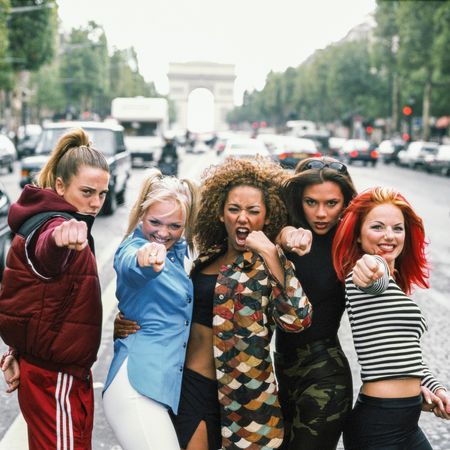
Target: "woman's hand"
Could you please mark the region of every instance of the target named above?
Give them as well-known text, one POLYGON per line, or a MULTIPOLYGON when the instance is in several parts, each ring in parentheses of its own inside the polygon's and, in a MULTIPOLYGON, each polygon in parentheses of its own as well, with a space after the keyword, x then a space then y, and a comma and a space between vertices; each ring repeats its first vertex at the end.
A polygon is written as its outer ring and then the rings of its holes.
POLYGON ((276 241, 283 249, 283 250, 295 253, 302 256, 310 252, 311 247, 312 243, 312 235, 311 231, 303 228, 295 228, 291 226, 287 226, 282 229, 277 238, 276 241))
POLYGON ((289 251, 298 254, 300 257, 310 252, 312 243, 312 232, 309 230, 301 228, 290 230, 286 231, 285 235, 286 237, 286 246, 289 251))
POLYGON ((88 244, 88 231, 86 223, 82 221, 78 221, 75 219, 71 219, 63 222, 61 224, 54 228, 52 235, 55 242, 58 247, 66 247, 73 250, 80 251, 84 249, 88 244))
POLYGON ((438 398, 438 401, 435 401, 436 405, 432 410, 435 415, 440 418, 450 420, 450 394, 444 389, 438 389, 434 395, 438 398))
POLYGON ((9 355, 3 358, 2 357, 2 362, 1 369, 3 372, 4 378, 8 387, 6 391, 8 393, 10 393, 17 389, 20 383, 20 372, 19 363, 13 355, 9 355))
POLYGON ((167 251, 164 245, 159 243, 153 242, 149 242, 140 248, 136 253, 138 265, 141 267, 153 267, 155 272, 159 272, 163 270, 165 262, 167 251))
POLYGON ((275 244, 272 243, 263 231, 252 231, 246 238, 246 248, 263 256, 269 252, 277 251, 276 250, 275 244))
POLYGON ((355 285, 361 288, 365 288, 373 284, 377 280, 384 276, 385 268, 381 262, 373 255, 365 254, 357 261, 353 269, 353 273, 352 280, 355 285))
POLYGON ((116 316, 114 323, 114 331, 113 335, 114 339, 119 338, 125 338, 131 334, 136 333, 140 328, 137 322, 125 319, 123 314, 119 312, 116 316))

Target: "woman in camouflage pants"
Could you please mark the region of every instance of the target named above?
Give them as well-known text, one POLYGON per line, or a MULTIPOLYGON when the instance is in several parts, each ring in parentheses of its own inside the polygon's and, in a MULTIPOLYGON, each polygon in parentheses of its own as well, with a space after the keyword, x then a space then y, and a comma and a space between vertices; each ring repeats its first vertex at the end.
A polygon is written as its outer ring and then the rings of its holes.
POLYGON ((311 327, 299 334, 286 333, 277 329, 276 340, 275 367, 279 385, 279 397, 285 421, 285 437, 282 449, 294 450, 335 450, 342 431, 345 417, 352 407, 352 381, 349 365, 338 340, 337 333, 345 305, 343 284, 338 280, 332 264, 331 252, 333 239, 340 216, 356 192, 345 165, 331 158, 311 158, 301 162, 292 177, 284 186, 285 199, 288 209, 290 226, 283 229, 278 238, 288 257, 295 265, 296 275, 313 307, 314 315, 311 327), (305 255, 304 248, 312 237, 311 251, 305 255))

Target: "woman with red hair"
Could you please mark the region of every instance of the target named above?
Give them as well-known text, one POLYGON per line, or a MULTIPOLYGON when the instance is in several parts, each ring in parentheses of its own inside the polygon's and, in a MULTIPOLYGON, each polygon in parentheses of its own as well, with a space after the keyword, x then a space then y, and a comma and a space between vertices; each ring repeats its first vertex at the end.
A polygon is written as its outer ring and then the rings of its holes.
POLYGON ((428 287, 429 269, 425 253, 426 240, 422 221, 405 198, 395 190, 377 187, 365 191, 354 198, 348 207, 336 233, 333 244, 333 262, 339 279, 345 281, 346 303, 356 351, 361 369, 362 386, 357 401, 344 426, 344 445, 346 449, 405 449, 430 450, 431 446, 418 425, 421 410, 432 411, 438 417, 450 419, 450 397, 445 387, 436 380, 422 359, 420 338, 427 329, 426 321, 417 305, 408 297, 414 285, 424 288, 428 287))

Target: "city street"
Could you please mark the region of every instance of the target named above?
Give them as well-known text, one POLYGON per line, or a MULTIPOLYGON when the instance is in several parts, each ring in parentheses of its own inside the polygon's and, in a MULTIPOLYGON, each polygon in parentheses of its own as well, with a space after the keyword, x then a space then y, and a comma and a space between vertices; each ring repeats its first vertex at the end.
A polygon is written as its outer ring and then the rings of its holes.
MULTIPOLYGON (((450 178, 443 177, 380 163, 376 168, 352 165, 349 170, 359 191, 374 185, 390 186, 396 188, 404 194, 424 221, 429 243, 428 249, 432 266, 431 289, 416 291, 413 295, 427 319, 429 330, 422 342, 426 361, 438 379, 450 387, 448 323, 450 312, 449 292, 450 288, 450 241, 449 237, 450 221, 450 178)), ((93 449, 121 450, 102 413, 101 392, 112 355, 112 325, 116 309, 114 272, 112 266, 113 255, 123 235, 127 222, 128 212, 133 203, 145 173, 145 169, 134 169, 128 187, 125 205, 119 207, 113 216, 97 218, 93 230, 103 293, 104 317, 102 344, 93 370, 96 401, 93 449)), ((6 385, 0 375, 0 450, 27 450, 26 429, 20 417, 16 394, 9 395, 5 393, 6 385)), ((450 450, 450 421, 444 421, 429 413, 422 413, 421 425, 428 437, 434 450, 450 450)), ((182 154, 179 175, 183 177, 198 179, 203 169, 216 161, 216 154, 211 153, 193 154, 182 154)), ((340 333, 345 352, 350 358, 353 371, 355 396, 360 385, 360 379, 347 319, 344 317, 340 333)), ((0 178, 13 202, 20 193, 18 167, 16 162, 16 171, 11 174, 1 173, 0 178)), ((0 341, 0 352, 5 351, 5 345, 0 341)))

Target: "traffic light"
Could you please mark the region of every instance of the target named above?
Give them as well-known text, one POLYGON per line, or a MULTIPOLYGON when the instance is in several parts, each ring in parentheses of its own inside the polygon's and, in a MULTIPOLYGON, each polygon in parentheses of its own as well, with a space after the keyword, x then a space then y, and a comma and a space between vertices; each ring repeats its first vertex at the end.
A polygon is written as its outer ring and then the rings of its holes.
POLYGON ((407 105, 405 105, 402 110, 404 115, 408 117, 412 115, 413 110, 411 106, 407 105))

